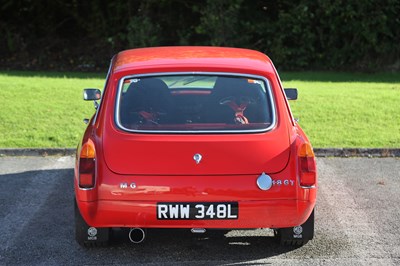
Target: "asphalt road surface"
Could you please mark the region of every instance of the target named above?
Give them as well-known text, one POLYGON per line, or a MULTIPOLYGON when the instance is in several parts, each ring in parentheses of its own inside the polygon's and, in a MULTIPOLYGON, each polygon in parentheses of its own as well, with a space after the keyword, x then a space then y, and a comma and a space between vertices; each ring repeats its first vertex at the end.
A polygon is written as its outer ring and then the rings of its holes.
POLYGON ((143 244, 135 245, 129 243, 125 231, 116 231, 113 237, 114 244, 105 248, 82 248, 74 241, 73 194, 73 157, 2 157, 0 163, 0 265, 126 265, 137 264, 160 265, 237 265, 241 264, 254 265, 270 264, 279 265, 400 265, 400 160, 395 158, 379 159, 357 158, 344 159, 334 158, 318 158, 319 182, 319 191, 316 212, 316 238, 301 248, 280 247, 272 237, 272 231, 267 229, 231 231, 223 236, 194 238, 188 231, 174 230, 158 230, 148 231, 148 236, 143 244))

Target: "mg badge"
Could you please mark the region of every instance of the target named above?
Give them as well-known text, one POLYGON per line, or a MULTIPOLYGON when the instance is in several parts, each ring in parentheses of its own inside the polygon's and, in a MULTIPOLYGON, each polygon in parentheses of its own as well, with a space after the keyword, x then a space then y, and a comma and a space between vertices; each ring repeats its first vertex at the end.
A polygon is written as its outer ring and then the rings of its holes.
POLYGON ((295 238, 299 239, 303 238, 302 234, 303 230, 302 226, 296 226, 294 227, 293 228, 293 238, 295 238))
POLYGON ((128 185, 128 183, 123 182, 125 183, 120 183, 120 189, 127 189, 128 187, 128 186, 132 189, 135 189, 137 187, 136 184, 137 183, 131 183, 128 185))
POLYGON ((198 153, 194 155, 193 158, 195 160, 196 164, 199 164, 200 163, 202 159, 202 155, 198 153))
POLYGON ((97 233, 98 233, 96 228, 94 227, 90 227, 87 232, 88 234, 88 235, 87 239, 90 240, 94 241, 97 240, 97 233))
POLYGON ((299 235, 303 232, 303 230, 302 226, 296 226, 292 228, 294 229, 293 230, 294 234, 299 235))

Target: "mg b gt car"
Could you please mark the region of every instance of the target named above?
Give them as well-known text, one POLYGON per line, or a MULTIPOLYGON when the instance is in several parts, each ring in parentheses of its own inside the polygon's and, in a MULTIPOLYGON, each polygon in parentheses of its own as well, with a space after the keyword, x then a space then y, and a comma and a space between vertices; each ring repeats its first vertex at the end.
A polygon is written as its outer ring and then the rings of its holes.
POLYGON ((194 233, 203 233, 212 230, 271 228, 282 244, 301 245, 312 239, 314 232, 314 208, 316 199, 317 179, 315 156, 309 140, 292 115, 288 101, 297 98, 297 90, 283 88, 275 67, 267 56, 257 51, 233 48, 203 47, 162 47, 135 49, 121 52, 112 59, 103 92, 97 89, 84 89, 84 100, 95 100, 96 112, 91 119, 77 148, 74 183, 75 191, 75 207, 76 239, 79 244, 86 246, 102 245, 108 242, 112 228, 124 228, 132 242, 139 243, 145 239, 147 228, 186 229, 194 233))

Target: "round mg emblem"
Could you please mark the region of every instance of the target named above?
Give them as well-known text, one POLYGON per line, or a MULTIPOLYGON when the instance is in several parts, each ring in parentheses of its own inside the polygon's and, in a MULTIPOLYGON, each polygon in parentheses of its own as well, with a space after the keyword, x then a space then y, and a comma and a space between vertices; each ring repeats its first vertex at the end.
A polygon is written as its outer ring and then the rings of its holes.
POLYGON ((94 227, 90 227, 88 230, 88 235, 91 237, 93 237, 97 235, 97 229, 94 227))
POLYGON ((293 230, 294 234, 299 235, 303 232, 303 230, 302 226, 296 226, 292 228, 294 229, 293 230))
POLYGON ((200 163, 202 159, 202 155, 198 153, 196 153, 193 157, 194 161, 195 159, 196 164, 199 164, 200 163))

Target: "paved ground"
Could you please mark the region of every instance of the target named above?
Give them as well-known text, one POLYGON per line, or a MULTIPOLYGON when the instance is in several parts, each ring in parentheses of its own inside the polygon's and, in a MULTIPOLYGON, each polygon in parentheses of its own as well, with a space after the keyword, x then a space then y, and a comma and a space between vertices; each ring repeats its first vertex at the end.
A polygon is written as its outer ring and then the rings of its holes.
POLYGON ((246 264, 251 265, 267 264, 280 265, 316 265, 320 264, 337 265, 400 265, 400 160, 393 158, 379 159, 357 158, 346 159, 332 158, 318 158, 320 184, 316 214, 316 239, 301 248, 284 248, 275 243, 270 230, 233 231, 220 238, 212 239, 193 239, 190 234, 180 231, 150 231, 145 243, 141 245, 133 245, 128 242, 124 232, 116 232, 114 244, 106 248, 84 249, 75 243, 73 233, 73 204, 72 175, 73 157, 2 157, 0 163, 0 265, 33 264, 49 265, 72 264, 76 265, 143 264, 228 265, 246 264))

